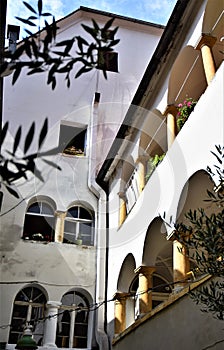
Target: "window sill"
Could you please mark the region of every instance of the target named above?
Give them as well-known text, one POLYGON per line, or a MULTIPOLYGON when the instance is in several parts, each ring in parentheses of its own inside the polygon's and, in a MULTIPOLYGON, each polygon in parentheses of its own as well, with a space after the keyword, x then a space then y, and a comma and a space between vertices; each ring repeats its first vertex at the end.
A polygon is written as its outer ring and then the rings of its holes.
POLYGON ((86 158, 86 155, 84 154, 74 154, 70 153, 72 154, 68 153, 62 153, 64 152, 60 153, 62 155, 60 156, 69 157, 73 157, 82 158, 86 158))

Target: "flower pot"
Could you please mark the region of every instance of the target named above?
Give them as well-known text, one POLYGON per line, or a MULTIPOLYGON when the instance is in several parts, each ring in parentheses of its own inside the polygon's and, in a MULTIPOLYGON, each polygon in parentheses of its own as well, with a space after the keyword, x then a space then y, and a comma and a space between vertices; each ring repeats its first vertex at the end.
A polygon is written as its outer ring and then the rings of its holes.
POLYGON ((82 245, 82 239, 76 239, 75 244, 78 245, 82 245))

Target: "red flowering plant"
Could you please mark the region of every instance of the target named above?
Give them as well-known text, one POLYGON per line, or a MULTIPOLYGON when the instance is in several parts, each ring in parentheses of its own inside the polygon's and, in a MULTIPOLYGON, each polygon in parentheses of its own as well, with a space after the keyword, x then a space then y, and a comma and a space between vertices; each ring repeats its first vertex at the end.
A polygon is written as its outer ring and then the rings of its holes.
POLYGON ((194 109, 194 108, 197 103, 197 101, 192 98, 186 98, 183 103, 178 104, 177 109, 178 109, 178 113, 177 115, 178 117, 177 122, 177 126, 179 132, 181 128, 182 128, 184 124, 187 120, 189 116, 194 109))

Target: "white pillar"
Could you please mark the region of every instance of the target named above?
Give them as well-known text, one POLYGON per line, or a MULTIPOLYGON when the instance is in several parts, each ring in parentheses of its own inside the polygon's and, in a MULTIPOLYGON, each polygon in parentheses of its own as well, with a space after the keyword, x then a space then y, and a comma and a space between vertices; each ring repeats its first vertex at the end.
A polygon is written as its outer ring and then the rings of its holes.
MULTIPOLYGON (((70 314, 70 328, 69 343, 69 347, 72 348, 73 348, 74 338, 74 332, 75 322, 76 312, 74 309, 70 314)), ((74 307, 75 305, 76 304, 71 305, 74 307)))
POLYGON ((46 317, 50 317, 45 320, 44 336, 43 343, 44 348, 45 347, 56 347, 55 341, 56 339, 57 319, 58 310, 61 304, 61 302, 52 301, 48 301, 46 305, 46 317))

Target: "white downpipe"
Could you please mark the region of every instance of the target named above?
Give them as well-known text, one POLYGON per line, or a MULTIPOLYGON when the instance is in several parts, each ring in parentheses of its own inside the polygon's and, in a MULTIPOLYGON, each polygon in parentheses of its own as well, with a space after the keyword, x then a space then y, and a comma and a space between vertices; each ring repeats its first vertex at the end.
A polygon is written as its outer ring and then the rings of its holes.
MULTIPOLYGON (((107 200, 105 191, 96 183, 95 178, 96 152, 97 121, 98 119, 98 102, 96 102, 94 97, 91 115, 89 137, 89 164, 88 187, 98 198, 97 226, 96 228, 97 230, 96 235, 97 239, 96 244, 97 248, 96 277, 96 303, 100 303, 104 301, 105 297, 105 281, 106 249, 106 200, 107 200)), ((105 304, 102 304, 96 311, 96 325, 95 336, 101 350, 109 350, 108 339, 107 335, 104 330, 104 318, 105 304)))

